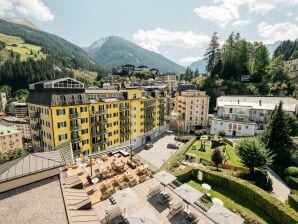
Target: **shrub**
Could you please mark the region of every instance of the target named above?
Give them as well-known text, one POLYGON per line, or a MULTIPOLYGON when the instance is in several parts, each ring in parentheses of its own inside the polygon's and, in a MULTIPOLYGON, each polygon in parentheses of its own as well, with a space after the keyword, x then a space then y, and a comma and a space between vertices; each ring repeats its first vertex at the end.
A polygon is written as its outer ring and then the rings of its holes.
POLYGON ((287 176, 298 177, 298 167, 291 166, 291 167, 286 168, 284 172, 285 176, 287 176))
POLYGON ((298 212, 298 195, 290 194, 288 196, 288 203, 290 206, 290 207, 294 209, 298 212))
POLYGON ((176 136, 175 139, 177 141, 185 143, 189 141, 191 137, 189 136, 176 136))
POLYGON ((298 190, 298 179, 297 177, 287 176, 286 175, 285 179, 288 184, 290 188, 298 190))
MULTIPOLYGON (((298 214, 294 210, 277 199, 267 192, 261 189, 256 186, 251 184, 244 180, 218 172, 212 171, 203 168, 199 170, 203 172, 203 181, 213 185, 228 189, 236 194, 240 195, 245 199, 249 201, 257 207, 262 209, 278 223, 297 224, 298 218, 298 214)), ((186 179, 187 174, 182 174, 186 179)), ((188 173, 188 177, 192 177, 192 175, 188 173)), ((187 173, 191 172, 191 170, 186 170, 187 173)), ((196 176, 193 177, 196 178, 196 176)))
POLYGON ((240 176, 240 178, 252 181, 254 181, 256 186, 260 187, 261 188, 266 191, 272 191, 272 182, 271 178, 267 176, 266 172, 260 170, 256 170, 254 174, 255 175, 245 174, 247 173, 242 173, 240 176))
POLYGON ((219 136, 224 137, 225 137, 225 131, 224 130, 220 130, 219 132, 219 136))

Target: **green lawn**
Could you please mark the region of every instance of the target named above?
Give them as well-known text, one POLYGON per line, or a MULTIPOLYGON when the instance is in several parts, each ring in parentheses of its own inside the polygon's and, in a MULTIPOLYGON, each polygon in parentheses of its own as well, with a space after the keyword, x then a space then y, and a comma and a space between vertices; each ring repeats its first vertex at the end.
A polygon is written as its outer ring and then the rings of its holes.
MULTIPOLYGON (((223 202, 225 207, 233 211, 237 210, 238 211, 255 220, 262 224, 272 224, 276 222, 262 210, 256 207, 251 203, 245 199, 238 195, 225 189, 226 188, 221 188, 212 186, 212 188, 209 192, 213 198, 214 197, 221 199, 223 202)), ((189 185, 202 192, 206 191, 202 188, 201 184, 195 181, 192 180, 188 182, 189 185)))
MULTIPOLYGON (((212 150, 210 146, 206 146, 206 152, 203 152, 199 151, 199 150, 201 146, 201 142, 202 141, 198 140, 188 149, 187 154, 192 154, 196 156, 198 158, 204 159, 210 161, 211 161, 212 150), (193 149, 193 146, 197 147, 195 148, 197 149, 193 149)), ((226 156, 227 162, 230 166, 231 165, 238 167, 243 167, 243 166, 238 156, 237 156, 235 148, 234 148, 230 145, 226 143, 223 143, 222 145, 218 147, 221 151, 225 147, 227 151, 227 158, 226 156)))

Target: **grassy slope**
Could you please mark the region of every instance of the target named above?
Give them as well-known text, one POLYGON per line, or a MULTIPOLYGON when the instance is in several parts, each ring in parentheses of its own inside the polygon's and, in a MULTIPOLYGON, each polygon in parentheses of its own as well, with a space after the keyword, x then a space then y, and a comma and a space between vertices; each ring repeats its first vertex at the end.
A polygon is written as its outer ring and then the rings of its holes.
MULTIPOLYGON (((253 218, 258 221, 258 222, 263 224, 270 223, 274 224, 274 220, 265 213, 264 211, 257 208, 245 199, 240 196, 233 193, 224 188, 220 188, 212 186, 212 188, 209 192, 213 198, 214 197, 221 199, 224 203, 224 206, 231 210, 237 210, 241 212, 241 213, 253 218)), ((188 182, 189 185, 202 192, 206 191, 201 187, 203 186, 197 182, 192 180, 188 182)))
POLYGON ((95 81, 97 76, 97 73, 95 72, 93 72, 85 70, 78 70, 72 69, 72 70, 74 73, 74 75, 76 78, 79 77, 83 78, 91 82, 95 81))
MULTIPOLYGON (((201 158, 206 160, 211 161, 212 150, 210 146, 206 146, 206 152, 203 152, 199 151, 199 150, 201 146, 201 141, 199 140, 192 144, 196 146, 196 150, 192 149, 192 147, 191 146, 187 153, 190 154, 194 154, 197 158, 201 158)), ((240 161, 239 157, 238 157, 234 148, 228 144, 224 143, 224 145, 219 146, 220 150, 222 150, 224 146, 225 148, 226 146, 227 154, 227 163, 234 166, 241 167, 243 166, 240 161)))
POLYGON ((11 36, 0 33, 0 41, 1 41, 7 44, 6 45, 5 49, 1 50, 0 53, 2 61, 4 61, 8 59, 11 51, 18 53, 20 56, 21 61, 25 61, 30 58, 33 58, 34 60, 38 60, 46 57, 46 55, 41 52, 41 47, 35 45, 27 44, 19 37, 11 36))

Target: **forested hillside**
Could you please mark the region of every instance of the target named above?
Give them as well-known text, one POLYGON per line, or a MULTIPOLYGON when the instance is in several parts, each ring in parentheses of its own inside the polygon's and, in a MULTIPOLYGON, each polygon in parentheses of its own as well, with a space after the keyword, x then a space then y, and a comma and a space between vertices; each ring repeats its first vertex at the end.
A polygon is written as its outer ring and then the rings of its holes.
POLYGON ((274 57, 281 56, 283 56, 285 60, 292 58, 298 58, 298 39, 294 40, 296 41, 286 40, 288 41, 282 41, 279 46, 278 46, 274 52, 274 57))
MULTIPOLYGON (((298 94, 297 85, 285 67, 283 54, 275 54, 274 58, 270 60, 268 48, 262 42, 254 42, 252 43, 241 38, 240 34, 234 34, 233 32, 221 47, 219 43, 219 38, 215 32, 211 40, 205 55, 207 62, 206 71, 208 72, 208 76, 202 76, 197 74, 188 68, 182 77, 192 81, 194 83, 202 90, 206 90, 211 97, 210 106, 211 111, 214 109, 216 97, 223 95, 267 95, 290 96, 297 96, 298 94), (250 78, 247 80, 241 80, 242 76, 250 78)), ((281 51, 277 49, 282 49, 283 42, 276 50, 276 53, 281 51)))
POLYGON ((100 79, 105 71, 96 63, 90 59, 84 50, 73 44, 57 36, 23 25, 11 23, 0 19, 0 89, 12 89, 12 95, 18 90, 27 88, 30 83, 48 79, 52 79, 69 76, 78 78, 80 80, 91 84, 96 79, 100 79), (7 88, 2 86, 9 86, 7 88))

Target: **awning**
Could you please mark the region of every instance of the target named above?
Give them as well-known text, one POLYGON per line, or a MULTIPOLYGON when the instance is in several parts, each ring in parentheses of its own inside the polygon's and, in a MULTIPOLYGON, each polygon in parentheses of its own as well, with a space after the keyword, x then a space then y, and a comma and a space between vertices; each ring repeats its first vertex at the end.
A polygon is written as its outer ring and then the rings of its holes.
POLYGON ((236 214, 224 207, 216 204, 214 204, 206 213, 207 216, 211 219, 218 224, 242 224, 244 223, 244 219, 240 217, 240 216, 236 214))
POLYGON ((190 204, 192 204, 198 200, 202 195, 203 197, 203 193, 200 192, 193 188, 187 184, 183 184, 174 190, 176 194, 182 198, 182 199, 190 204))
POLYGON ((161 184, 166 185, 170 184, 172 182, 177 179, 175 176, 165 171, 161 171, 157 173, 154 176, 154 178, 160 182, 161 184))

